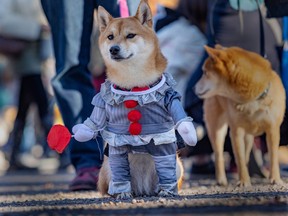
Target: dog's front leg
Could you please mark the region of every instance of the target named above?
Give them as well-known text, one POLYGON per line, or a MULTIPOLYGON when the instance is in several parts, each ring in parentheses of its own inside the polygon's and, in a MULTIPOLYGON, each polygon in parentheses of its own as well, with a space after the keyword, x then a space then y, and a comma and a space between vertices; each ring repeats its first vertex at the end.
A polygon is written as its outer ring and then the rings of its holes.
POLYGON ((270 162, 270 182, 273 184, 282 184, 283 182, 281 179, 280 175, 279 162, 278 155, 278 151, 280 140, 280 126, 272 126, 269 131, 266 132, 266 137, 268 150, 270 162))
POLYGON ((222 186, 226 186, 228 184, 226 175, 225 170, 225 164, 223 150, 224 152, 224 145, 226 134, 227 134, 228 126, 226 122, 226 119, 224 114, 225 112, 221 107, 219 102, 216 97, 215 97, 204 100, 204 111, 205 115, 204 116, 208 134, 215 156, 215 168, 216 180, 218 184, 222 186), (216 115, 214 114, 217 113, 216 115))
POLYGON ((227 132, 227 128, 228 128, 226 124, 225 124, 212 131, 210 134, 213 150, 214 150, 215 158, 216 179, 218 184, 222 186, 226 186, 228 183, 225 170, 225 166, 224 153, 223 155, 224 149, 224 145, 225 139, 227 132))
POLYGON ((237 184, 241 187, 244 187, 252 185, 251 184, 250 178, 246 162, 245 139, 245 130, 242 128, 236 127, 238 128, 231 128, 230 132, 230 136, 235 157, 237 165, 239 178, 239 183, 237 184))

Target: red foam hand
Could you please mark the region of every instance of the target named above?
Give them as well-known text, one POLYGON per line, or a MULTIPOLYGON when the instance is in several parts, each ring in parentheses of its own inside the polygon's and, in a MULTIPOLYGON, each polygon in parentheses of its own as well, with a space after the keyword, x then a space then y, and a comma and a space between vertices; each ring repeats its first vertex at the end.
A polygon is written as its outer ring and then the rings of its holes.
POLYGON ((131 123, 129 127, 129 131, 131 135, 139 135, 141 133, 142 129, 142 128, 141 124, 137 122, 132 122, 134 123, 131 123))
POLYGON ((47 139, 48 144, 51 149, 57 151, 58 153, 62 153, 67 146, 71 138, 71 135, 69 131, 65 126, 58 124, 54 125, 54 127, 53 125, 48 134, 47 139))

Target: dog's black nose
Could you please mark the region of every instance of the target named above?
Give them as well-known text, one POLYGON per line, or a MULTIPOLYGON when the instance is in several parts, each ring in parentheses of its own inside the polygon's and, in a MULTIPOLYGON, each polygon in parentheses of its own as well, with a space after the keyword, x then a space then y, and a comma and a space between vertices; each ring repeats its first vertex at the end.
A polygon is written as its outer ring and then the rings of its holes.
POLYGON ((113 46, 109 49, 111 50, 109 50, 112 55, 117 55, 119 53, 120 49, 120 47, 116 45, 114 46, 113 46))

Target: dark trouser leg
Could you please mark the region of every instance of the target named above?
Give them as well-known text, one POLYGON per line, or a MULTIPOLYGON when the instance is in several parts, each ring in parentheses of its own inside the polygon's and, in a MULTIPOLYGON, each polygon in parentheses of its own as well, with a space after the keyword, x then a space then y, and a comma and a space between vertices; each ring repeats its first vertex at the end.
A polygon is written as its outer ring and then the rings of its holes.
MULTIPOLYGON (((72 8, 74 3, 79 4, 82 2, 71 1, 71 5, 64 5, 66 1, 62 1, 42 0, 42 5, 52 30, 53 40, 56 62, 56 67, 57 75, 53 78, 52 83, 57 103, 61 112, 64 122, 70 131, 75 124, 83 122, 91 114, 93 107, 91 104, 92 99, 96 92, 91 82, 91 76, 87 68, 87 65, 90 59, 90 39, 92 28, 94 8, 95 4, 94 0, 87 0, 83 1, 83 8, 77 8, 76 13, 82 10, 83 17, 77 17, 73 12, 68 10, 72 8), (72 51, 73 46, 69 46, 69 39, 73 38, 75 34, 80 35, 80 41, 75 41, 77 47, 80 46, 79 54, 72 51), (76 26, 72 33, 74 35, 68 35, 69 26, 76 26), (82 28, 78 22, 82 18, 82 28), (76 58, 77 63, 73 64, 76 58), (66 11, 64 12, 64 7, 66 11)), ((92 140, 81 144, 72 138, 69 146, 71 161, 77 170, 89 167, 101 166, 103 158, 103 142, 99 136, 96 141, 92 140)))
POLYGON ((29 107, 32 102, 32 98, 29 92, 30 85, 29 84, 29 77, 22 77, 20 81, 19 99, 18 104, 18 109, 16 118, 14 123, 14 127, 11 133, 7 144, 9 161, 11 166, 17 163, 18 158, 17 158, 19 151, 25 125, 25 122, 29 107))
POLYGON ((25 122, 15 120, 14 126, 13 130, 10 135, 9 138, 7 145, 9 145, 10 146, 6 148, 10 149, 7 151, 10 164, 10 166, 17 165, 18 163, 18 156, 22 139, 24 129, 25 125, 25 122))
POLYGON ((48 96, 43 84, 41 76, 41 72, 37 73, 39 74, 35 74, 27 76, 27 85, 31 87, 28 90, 27 95, 28 93, 35 104, 36 104, 39 117, 41 125, 41 129, 42 129, 44 133, 44 134, 43 138, 41 135, 41 142, 43 146, 44 154, 47 155, 50 150, 46 141, 46 138, 50 129, 51 129, 53 122, 53 117, 52 112, 49 112, 48 96))

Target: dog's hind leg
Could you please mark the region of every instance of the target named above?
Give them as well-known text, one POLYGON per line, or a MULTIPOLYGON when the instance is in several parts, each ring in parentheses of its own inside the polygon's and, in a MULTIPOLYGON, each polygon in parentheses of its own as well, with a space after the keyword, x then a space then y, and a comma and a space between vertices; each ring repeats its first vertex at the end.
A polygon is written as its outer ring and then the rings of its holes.
POLYGON ((130 171, 131 175, 131 184, 133 193, 136 197, 141 196, 155 196, 158 183, 158 177, 156 171, 154 162, 152 156, 149 154, 137 153, 139 154, 135 153, 133 154, 129 154, 130 171))
POLYGON ((204 101, 204 105, 205 121, 209 138, 215 155, 215 166, 216 170, 215 171, 217 183, 224 186, 227 185, 227 179, 225 171, 224 150, 224 146, 225 138, 227 133, 228 125, 227 125, 225 116, 224 111, 221 107, 221 106, 218 100, 217 100, 215 96, 214 98, 209 98, 204 101))
POLYGON ((181 160, 177 154, 176 157, 177 155, 176 160, 176 173, 178 185, 177 185, 178 187, 178 191, 180 191, 182 187, 184 179, 184 169, 183 164, 181 160))
POLYGON ((282 184, 283 182, 281 179, 280 174, 279 161, 278 156, 278 152, 280 140, 280 126, 271 126, 269 130, 266 133, 267 146, 269 155, 270 163, 270 182, 273 184, 282 184))
POLYGON ((104 156, 104 160, 101 168, 99 174, 97 186, 98 191, 103 195, 108 193, 109 181, 110 183, 111 177, 111 169, 110 169, 108 157, 104 156))
POLYGON ((249 171, 250 176, 256 175, 260 177, 264 177, 268 176, 267 173, 267 172, 263 165, 263 157, 262 152, 258 152, 260 151, 256 149, 258 148, 254 146, 255 142, 255 138, 254 135, 250 134, 246 134, 244 140, 245 138, 245 152, 246 164, 248 168, 248 173, 249 171))

